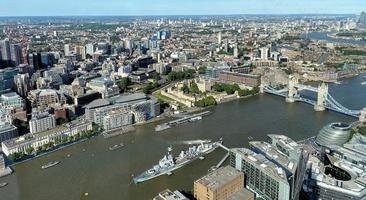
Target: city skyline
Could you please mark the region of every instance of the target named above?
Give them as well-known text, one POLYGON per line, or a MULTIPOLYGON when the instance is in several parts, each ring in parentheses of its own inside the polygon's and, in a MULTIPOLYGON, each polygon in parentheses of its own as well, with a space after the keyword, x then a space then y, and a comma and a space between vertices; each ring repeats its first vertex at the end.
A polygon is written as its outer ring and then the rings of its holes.
POLYGON ((62 1, 58 0, 52 2, 52 7, 46 0, 40 0, 32 1, 32 9, 29 9, 29 1, 21 0, 9 1, 11 0, 5 0, 0 3, 0 16, 6 17, 9 16, 130 16, 153 15, 225 15, 248 14, 273 14, 277 15, 286 14, 352 14, 361 12, 366 6, 366 1, 354 0, 345 2, 340 0, 331 1, 327 0, 321 2, 314 0, 300 0, 295 2, 288 0, 275 0, 270 2, 250 0, 246 1, 238 0, 231 0, 227 1, 217 0, 202 0, 198 1, 188 0, 184 2, 172 2, 165 0, 158 0, 154 1, 140 0, 135 1, 129 0, 123 2, 116 0, 110 0, 106 2, 96 1, 87 1, 83 0, 77 1, 66 0, 62 1), (9 9, 13 7, 18 9, 9 9))

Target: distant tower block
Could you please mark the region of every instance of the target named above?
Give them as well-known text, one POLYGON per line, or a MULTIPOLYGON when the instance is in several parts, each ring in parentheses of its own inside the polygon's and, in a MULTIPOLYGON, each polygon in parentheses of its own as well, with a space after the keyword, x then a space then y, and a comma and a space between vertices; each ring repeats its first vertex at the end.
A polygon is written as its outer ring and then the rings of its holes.
POLYGON ((318 93, 317 102, 315 106, 314 107, 315 111, 324 111, 326 107, 324 106, 326 106, 326 102, 328 94, 328 85, 324 83, 322 83, 318 88, 318 93))
POLYGON ((286 98, 286 102, 292 103, 295 102, 295 98, 298 94, 297 88, 294 86, 299 83, 297 82, 299 81, 297 77, 295 76, 290 75, 289 77, 288 92, 288 97, 286 98))
POLYGON ((222 34, 221 30, 218 34, 218 44, 221 44, 222 42, 222 34))
POLYGON ((366 123, 366 108, 365 108, 361 110, 360 113, 359 121, 362 123, 366 123))

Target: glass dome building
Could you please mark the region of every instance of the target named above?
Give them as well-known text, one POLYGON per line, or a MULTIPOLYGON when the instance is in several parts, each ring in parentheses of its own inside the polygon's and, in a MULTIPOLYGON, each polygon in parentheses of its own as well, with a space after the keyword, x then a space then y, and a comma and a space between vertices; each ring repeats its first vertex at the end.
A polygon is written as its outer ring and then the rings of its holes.
POLYGON ((316 138, 316 143, 321 146, 334 145, 342 146, 344 144, 349 141, 351 134, 351 127, 350 125, 345 123, 338 122, 336 123, 331 123, 327 125, 320 130, 318 135, 316 138))

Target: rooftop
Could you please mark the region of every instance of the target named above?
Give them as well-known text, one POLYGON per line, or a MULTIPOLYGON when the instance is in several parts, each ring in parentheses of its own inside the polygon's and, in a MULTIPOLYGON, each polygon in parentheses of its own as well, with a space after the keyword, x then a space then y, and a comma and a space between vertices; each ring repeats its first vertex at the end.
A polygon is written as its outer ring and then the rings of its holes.
POLYGON ((243 173, 230 166, 225 166, 227 167, 220 168, 208 174, 201 178, 196 181, 197 182, 205 186, 211 190, 214 191, 230 182, 239 176, 243 175, 243 173))
POLYGON ((93 101, 92 102, 85 106, 85 108, 91 109, 105 106, 110 105, 110 102, 108 100, 104 99, 97 99, 93 101))
POLYGON ((167 189, 163 191, 158 194, 158 196, 157 196, 152 200, 188 200, 188 198, 187 198, 182 194, 178 191, 176 191, 172 192, 171 190, 167 189))
POLYGON ((250 199, 251 196, 254 200, 254 193, 245 188, 243 188, 243 189, 237 192, 230 196, 227 200, 241 200, 250 199))
POLYGON ((231 151, 238 154, 242 156, 242 158, 249 162, 257 168, 259 169, 263 169, 262 172, 267 174, 267 175, 279 180, 285 181, 287 184, 287 179, 286 175, 281 167, 272 162, 262 155, 256 153, 249 149, 243 148, 233 148, 235 149, 231 149, 231 151))
POLYGON ((0 132, 6 131, 14 129, 16 129, 18 128, 13 125, 14 124, 8 123, 0 123, 0 132))
POLYGON ((114 97, 111 98, 111 101, 114 101, 116 103, 127 103, 135 101, 144 100, 148 99, 147 98, 147 96, 143 93, 132 93, 134 94, 122 95, 121 95, 114 97))
POLYGON ((292 160, 281 152, 276 148, 270 144, 261 141, 257 142, 258 141, 253 141, 249 144, 263 152, 267 157, 280 165, 285 168, 292 173, 295 173, 297 167, 297 163, 296 160, 292 160))

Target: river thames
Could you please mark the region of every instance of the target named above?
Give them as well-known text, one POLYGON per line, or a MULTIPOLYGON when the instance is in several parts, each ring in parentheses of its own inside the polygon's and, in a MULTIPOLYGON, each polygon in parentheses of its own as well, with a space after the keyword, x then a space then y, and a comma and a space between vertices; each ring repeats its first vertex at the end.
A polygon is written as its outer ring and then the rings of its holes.
MULTIPOLYGON (((198 160, 176 171, 170 176, 163 176, 137 185, 131 184, 131 175, 140 173, 155 164, 166 152, 167 147, 172 146, 175 153, 188 147, 183 145, 184 141, 207 139, 216 140, 223 136, 225 147, 248 147, 248 137, 253 137, 254 140, 266 140, 266 134, 284 134, 295 140, 299 140, 313 136, 327 123, 336 121, 349 122, 355 121, 356 118, 348 117, 331 111, 315 112, 312 106, 301 103, 286 104, 283 98, 265 94, 224 103, 210 109, 213 113, 199 122, 187 124, 158 133, 154 131, 155 123, 137 127, 135 132, 105 140, 101 136, 16 166, 14 175, 0 179, 0 182, 9 182, 8 186, 0 189, 0 199, 9 200, 64 200, 91 199, 95 200, 138 199, 151 199, 159 192, 165 189, 191 191, 193 187, 193 181, 206 173, 209 168, 218 163, 225 153, 221 148, 207 156, 205 160, 198 160), (45 170, 41 170, 41 165, 54 160, 62 161, 59 165, 45 170), (114 151, 108 151, 109 147, 122 142, 125 144, 125 148, 114 151), (66 156, 71 153, 71 157, 66 156), (88 196, 83 195, 88 192, 88 196)), ((362 75, 354 78, 344 80, 342 85, 330 85, 330 92, 334 98, 348 108, 355 109, 366 107, 366 85, 360 85, 365 79, 362 75)))

